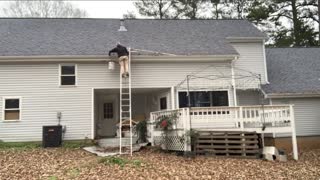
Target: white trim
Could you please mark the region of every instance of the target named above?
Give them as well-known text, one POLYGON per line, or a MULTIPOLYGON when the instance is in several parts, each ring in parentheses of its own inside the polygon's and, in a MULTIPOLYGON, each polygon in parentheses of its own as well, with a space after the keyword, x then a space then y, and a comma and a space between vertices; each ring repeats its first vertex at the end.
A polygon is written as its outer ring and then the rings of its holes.
POLYGON ((58 80, 59 84, 59 87, 77 87, 78 85, 78 65, 73 63, 60 63, 59 66, 59 82, 58 80), (64 76, 75 76, 75 84, 73 85, 62 85, 61 82, 61 77, 64 76), (69 75, 62 75, 62 70, 61 72, 62 66, 73 66, 75 67, 74 71, 75 69, 75 73, 71 75, 67 74, 69 75))
POLYGON ((22 120, 22 97, 20 96, 4 96, 6 97, 2 97, 3 102, 1 103, 3 104, 2 111, 2 122, 18 122, 22 120), (13 120, 5 120, 5 110, 6 112, 5 106, 6 104, 5 103, 7 99, 18 99, 19 101, 19 108, 17 109, 10 109, 13 110, 19 110, 19 119, 13 120))
POLYGON ((264 71, 265 76, 265 80, 267 84, 269 84, 268 75, 267 68, 266 55, 265 44, 265 40, 263 40, 262 45, 263 51, 264 65, 264 69, 265 73, 264 71))
POLYGON ((92 113, 91 111, 91 138, 94 139, 95 137, 95 90, 96 89, 92 88, 91 95, 91 107, 92 105, 91 109, 92 113))

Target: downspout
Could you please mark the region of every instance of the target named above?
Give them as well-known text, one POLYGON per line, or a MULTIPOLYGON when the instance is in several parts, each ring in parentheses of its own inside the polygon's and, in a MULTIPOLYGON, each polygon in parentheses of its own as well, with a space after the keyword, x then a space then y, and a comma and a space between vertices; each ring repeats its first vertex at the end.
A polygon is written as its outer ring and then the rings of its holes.
POLYGON ((231 73, 232 83, 234 102, 234 106, 238 106, 237 98, 236 89, 235 76, 234 69, 234 65, 235 61, 239 58, 237 57, 235 57, 233 61, 231 63, 231 73))
POLYGON ((266 55, 265 44, 265 40, 263 40, 262 45, 263 51, 264 65, 265 82, 268 84, 269 84, 268 75, 267 68, 266 55))

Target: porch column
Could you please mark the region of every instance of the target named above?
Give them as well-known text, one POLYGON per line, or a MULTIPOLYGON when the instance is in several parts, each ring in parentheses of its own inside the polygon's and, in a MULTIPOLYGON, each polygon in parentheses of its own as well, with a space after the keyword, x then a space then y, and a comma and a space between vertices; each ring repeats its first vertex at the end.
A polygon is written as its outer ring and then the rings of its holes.
POLYGON ((191 151, 191 137, 185 135, 189 133, 190 133, 191 128, 190 126, 191 122, 189 121, 191 121, 190 112, 190 108, 183 108, 182 114, 183 114, 184 131, 185 136, 183 137, 185 137, 184 146, 184 150, 185 152, 190 151, 191 151))
POLYGON ((173 85, 171 88, 171 108, 172 110, 176 109, 176 108, 175 101, 176 103, 175 98, 175 89, 173 85))
POLYGON ((293 154, 293 158, 296 160, 298 160, 298 150, 297 141, 296 134, 295 121, 294 112, 293 105, 290 105, 290 120, 291 124, 292 138, 293 154))
POLYGON ((234 106, 238 106, 237 100, 236 89, 235 77, 234 68, 234 61, 238 58, 234 58, 236 59, 232 61, 231 64, 231 69, 232 83, 233 92, 234 106))

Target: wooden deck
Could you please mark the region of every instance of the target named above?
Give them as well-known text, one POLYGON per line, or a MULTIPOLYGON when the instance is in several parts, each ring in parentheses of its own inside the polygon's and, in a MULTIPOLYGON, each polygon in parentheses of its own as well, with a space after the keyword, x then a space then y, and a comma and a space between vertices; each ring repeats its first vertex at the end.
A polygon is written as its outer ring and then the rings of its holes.
POLYGON ((233 132, 235 131, 228 132, 200 131, 194 143, 195 145, 194 150, 197 155, 216 156, 240 157, 243 158, 256 158, 260 157, 261 147, 261 141, 257 133, 253 132, 233 132))
MULTIPOLYGON (((168 135, 172 140, 172 142, 179 143, 181 144, 171 147, 180 147, 171 150, 187 151, 191 151, 190 138, 187 134, 192 130, 218 132, 253 132, 259 134, 264 134, 268 133, 273 134, 291 134, 292 140, 294 159, 298 159, 298 154, 295 127, 293 105, 267 105, 263 106, 257 105, 259 106, 247 106, 225 107, 201 107, 183 108, 172 110, 159 111, 150 113, 150 121, 148 127, 149 139, 152 143, 156 142, 154 140, 162 137, 162 131, 155 128, 155 123, 159 117, 173 115, 173 114, 177 115, 177 119, 174 123, 172 129, 168 135), (176 139, 181 139, 182 136, 184 141, 176 141, 176 139)), ((221 154, 223 152, 228 154, 230 149, 226 150, 221 150, 221 154)), ((241 150, 232 150, 232 152, 239 153, 241 150)), ((233 140, 228 140, 229 145, 233 140)), ((247 144, 253 144, 249 140, 247 144)), ((242 142, 241 147, 244 146, 242 142)), ((250 145, 244 145, 248 147, 250 145)))

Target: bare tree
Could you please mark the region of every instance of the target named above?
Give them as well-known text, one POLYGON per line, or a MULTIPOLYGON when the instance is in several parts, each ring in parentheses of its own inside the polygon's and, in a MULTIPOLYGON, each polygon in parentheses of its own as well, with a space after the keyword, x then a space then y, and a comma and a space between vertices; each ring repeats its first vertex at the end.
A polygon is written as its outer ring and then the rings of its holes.
POLYGON ((76 18, 87 17, 87 12, 84 10, 78 8, 68 2, 64 2, 63 0, 36 0, 38 1, 31 0, 25 1, 27 0, 15 0, 17 1, 10 2, 7 6, 2 9, 2 12, 3 16, 8 17, 33 17, 56 18, 76 18))
POLYGON ((127 13, 123 14, 123 19, 136 19, 137 18, 135 13, 132 11, 127 11, 127 13))
POLYGON ((135 7, 138 9, 139 13, 140 14, 144 16, 153 17, 159 19, 169 19, 176 18, 177 15, 176 14, 172 12, 174 4, 176 3, 176 0, 139 0, 136 2, 134 2, 135 7))

